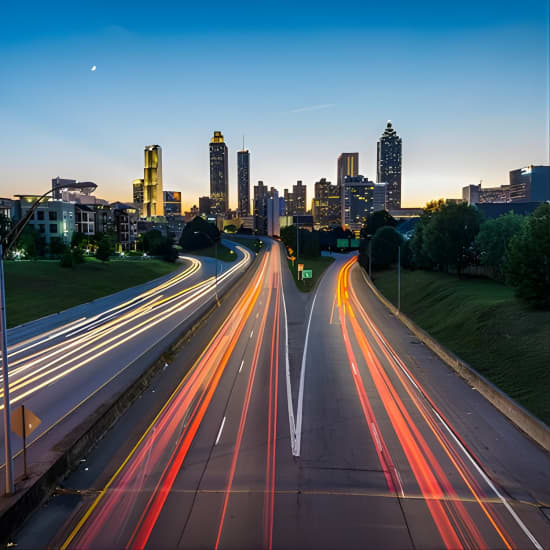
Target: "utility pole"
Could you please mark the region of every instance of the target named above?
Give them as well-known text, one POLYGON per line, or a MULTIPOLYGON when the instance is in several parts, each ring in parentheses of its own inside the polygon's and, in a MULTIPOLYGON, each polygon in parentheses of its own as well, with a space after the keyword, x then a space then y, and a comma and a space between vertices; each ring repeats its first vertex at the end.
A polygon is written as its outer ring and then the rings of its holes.
POLYGON ((13 474, 13 466, 11 444, 11 416, 9 390, 8 365, 7 326, 6 320, 5 297, 5 288, 3 258, 3 247, 0 242, 0 331, 1 333, 0 338, 2 366, 3 385, 4 421, 5 470, 5 493, 7 497, 15 493, 13 474))
POLYGON ((401 269, 400 262, 401 252, 401 248, 402 247, 398 246, 398 289, 397 310, 399 314, 400 312, 401 296, 401 269))
POLYGON ((369 278, 372 282, 372 235, 369 241, 369 278))

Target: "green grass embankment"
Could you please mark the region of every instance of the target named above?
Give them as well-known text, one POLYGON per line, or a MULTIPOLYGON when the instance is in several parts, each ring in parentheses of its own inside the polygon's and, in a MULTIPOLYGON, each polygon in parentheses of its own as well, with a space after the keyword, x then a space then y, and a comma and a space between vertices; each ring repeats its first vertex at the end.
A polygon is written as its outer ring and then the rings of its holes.
POLYGON ((178 268, 181 264, 150 259, 144 260, 114 260, 104 263, 95 259, 86 259, 85 263, 77 265, 72 268, 62 268, 58 261, 28 261, 20 262, 8 261, 4 262, 6 285, 7 319, 8 327, 16 326, 116 292, 148 281, 167 274, 178 268))
MULTIPOLYGON (((505 392, 546 423, 550 425, 550 311, 539 311, 531 309, 515 297, 513 289, 487 279, 460 279, 446 274, 406 270, 402 272, 401 309, 419 325, 505 392)), ((397 276, 394 270, 375 273, 375 284, 392 303, 396 304, 397 288, 397 276)))
POLYGON ((314 258, 301 258, 295 261, 293 266, 291 261, 288 259, 288 265, 298 289, 304 292, 310 292, 314 287, 324 271, 334 260, 334 258, 330 256, 321 256, 314 258), (310 279, 298 280, 297 267, 299 263, 304 264, 304 269, 311 269, 313 277, 310 279))

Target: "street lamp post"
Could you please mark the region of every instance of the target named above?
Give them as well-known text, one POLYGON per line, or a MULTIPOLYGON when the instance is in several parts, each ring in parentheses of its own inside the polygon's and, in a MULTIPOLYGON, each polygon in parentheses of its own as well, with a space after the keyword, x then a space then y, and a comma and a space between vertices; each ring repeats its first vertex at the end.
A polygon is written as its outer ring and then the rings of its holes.
POLYGON ((6 313, 5 288, 3 261, 5 255, 17 240, 26 225, 33 216, 41 201, 51 193, 57 190, 64 189, 83 190, 88 189, 93 190, 98 186, 92 182, 75 182, 54 186, 35 201, 24 216, 23 216, 0 242, 0 339, 4 400, 4 413, 3 417, 4 431, 5 463, 5 496, 14 495, 15 490, 13 472, 13 461, 11 449, 11 409, 9 392, 7 328, 6 313))

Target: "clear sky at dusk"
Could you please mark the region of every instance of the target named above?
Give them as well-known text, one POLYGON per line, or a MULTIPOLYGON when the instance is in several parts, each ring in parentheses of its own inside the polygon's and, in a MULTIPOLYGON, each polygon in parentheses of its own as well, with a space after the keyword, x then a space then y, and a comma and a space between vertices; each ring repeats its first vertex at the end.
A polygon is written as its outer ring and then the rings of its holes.
POLYGON ((143 146, 158 143, 163 147, 164 189, 181 190, 186 208, 209 191, 208 143, 214 130, 223 132, 230 151, 230 205, 236 205, 236 153, 245 134, 245 145, 251 152, 251 178, 282 189, 301 179, 309 186, 308 203, 318 178, 336 179, 336 158, 343 150, 360 152, 360 173, 375 180, 376 142, 389 118, 403 140, 403 206, 421 205, 431 198, 460 196, 461 186, 483 180, 488 186, 508 183, 508 171, 529 164, 548 164, 548 4, 547 0, 442 2, 436 1, 348 2, 212 1, 198 3, 135 2, 12 2, 3 7, 0 41, 1 196, 45 190, 54 176, 96 181, 99 195, 112 200, 131 200, 131 180, 143 176, 143 146))

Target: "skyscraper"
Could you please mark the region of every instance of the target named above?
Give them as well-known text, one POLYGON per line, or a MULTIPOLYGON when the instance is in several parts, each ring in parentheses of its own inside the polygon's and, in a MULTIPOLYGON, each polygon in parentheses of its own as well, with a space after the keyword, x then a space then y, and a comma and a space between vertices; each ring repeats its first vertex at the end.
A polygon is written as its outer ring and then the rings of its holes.
POLYGON ((256 186, 254 186, 254 208, 255 226, 259 234, 267 234, 268 228, 268 207, 269 191, 268 187, 264 185, 263 181, 260 180, 256 186))
POLYGON ((368 215, 374 212, 374 193, 375 183, 360 175, 355 177, 346 177, 342 189, 342 200, 341 209, 342 225, 350 229, 355 232, 359 232, 366 221, 368 215))
POLYGON ((359 171, 359 153, 355 152, 356 153, 343 153, 338 157, 337 166, 337 185, 340 189, 344 182, 345 177, 348 176, 354 177, 358 175, 359 171))
POLYGON ((215 131, 209 147, 210 155, 210 196, 212 204, 212 214, 224 214, 227 212, 229 203, 228 182, 228 148, 224 142, 224 138, 221 132, 215 131))
POLYGON ((337 226, 340 222, 341 212, 340 191, 337 185, 332 184, 323 177, 314 185, 314 195, 312 213, 314 223, 322 227, 337 226))
POLYGON ((164 216, 164 203, 162 173, 162 151, 160 145, 151 145, 144 148, 144 168, 143 191, 143 205, 139 216, 148 218, 164 216))
POLYGON ((294 198, 292 193, 288 189, 284 189, 285 216, 292 216, 294 213, 294 198))
POLYGON ((240 216, 250 216, 250 160, 249 151, 244 149, 240 151, 239 150, 237 155, 238 177, 238 208, 240 216))
POLYGON ((393 128, 391 121, 387 121, 387 126, 385 130, 377 144, 377 183, 387 183, 386 191, 387 195, 386 206, 387 210, 397 209, 401 208, 401 179, 402 157, 402 143, 401 139, 393 128))
POLYGON ((140 214, 143 207, 144 197, 144 179, 133 179, 133 203, 139 208, 140 214))
POLYGON ((307 209, 307 187, 303 184, 301 180, 298 180, 296 184, 293 187, 293 192, 294 210, 293 214, 305 214, 307 209))

